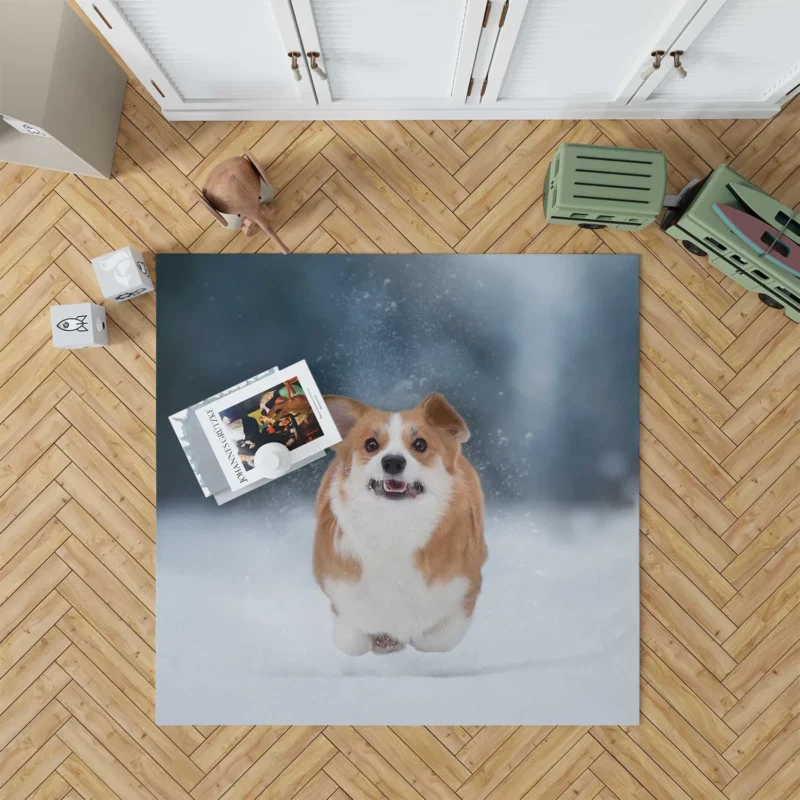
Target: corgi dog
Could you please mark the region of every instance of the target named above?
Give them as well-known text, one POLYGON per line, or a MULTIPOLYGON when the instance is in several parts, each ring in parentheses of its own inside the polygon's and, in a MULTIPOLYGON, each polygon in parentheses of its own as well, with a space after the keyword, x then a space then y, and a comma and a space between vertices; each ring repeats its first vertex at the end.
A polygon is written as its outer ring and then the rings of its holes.
POLYGON ((336 447, 336 457, 325 473, 317 497, 313 566, 315 578, 330 602, 333 619, 333 639, 341 651, 353 656, 391 653, 409 645, 420 651, 437 652, 452 650, 462 639, 469 628, 481 586, 481 569, 488 555, 484 539, 483 496, 479 478, 460 448, 470 435, 466 423, 441 394, 433 393, 411 410, 387 413, 346 397, 326 396, 325 401, 343 439, 336 447))

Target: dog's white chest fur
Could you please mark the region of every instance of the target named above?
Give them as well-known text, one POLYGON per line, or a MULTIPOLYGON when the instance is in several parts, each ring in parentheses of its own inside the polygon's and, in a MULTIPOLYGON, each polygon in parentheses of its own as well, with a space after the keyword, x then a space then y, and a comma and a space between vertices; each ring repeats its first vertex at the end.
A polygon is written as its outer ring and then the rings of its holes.
POLYGON ((469 585, 464 577, 457 577, 449 581, 428 583, 415 563, 414 553, 426 544, 435 531, 446 505, 446 497, 439 503, 433 498, 397 502, 365 497, 364 502, 344 503, 333 501, 332 506, 340 526, 341 536, 337 544, 339 554, 357 559, 361 568, 360 579, 356 582, 326 578, 324 588, 340 618, 366 634, 386 633, 405 643, 411 642, 452 616, 463 616, 462 604, 469 585))
POLYGON ((361 565, 361 577, 357 583, 331 579, 325 580, 325 590, 341 618, 367 634, 386 633, 403 642, 415 640, 454 614, 460 614, 464 597, 468 588, 466 578, 459 577, 445 583, 428 584, 414 562, 412 553, 400 552, 401 548, 388 547, 385 553, 347 547, 348 554, 357 557, 361 565))

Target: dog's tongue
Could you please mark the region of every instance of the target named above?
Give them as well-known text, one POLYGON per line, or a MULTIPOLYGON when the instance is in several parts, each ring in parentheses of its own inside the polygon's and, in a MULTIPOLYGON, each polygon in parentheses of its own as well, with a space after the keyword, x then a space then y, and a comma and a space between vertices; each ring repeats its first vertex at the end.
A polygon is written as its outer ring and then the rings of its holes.
POLYGON ((407 485, 405 481, 393 480, 383 480, 383 487, 386 492, 401 493, 405 491, 407 485))

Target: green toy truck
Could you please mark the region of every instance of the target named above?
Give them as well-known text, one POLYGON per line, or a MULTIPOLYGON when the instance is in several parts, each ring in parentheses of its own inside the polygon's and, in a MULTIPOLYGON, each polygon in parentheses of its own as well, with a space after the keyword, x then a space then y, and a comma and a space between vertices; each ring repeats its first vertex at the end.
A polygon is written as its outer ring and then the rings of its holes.
POLYGON ((668 209, 659 225, 667 234, 681 242, 685 249, 697 256, 708 256, 710 263, 745 288, 758 293, 759 298, 770 307, 784 309, 787 316, 795 322, 800 322, 800 277, 772 264, 769 260, 761 257, 729 228, 713 209, 714 204, 724 204, 745 210, 736 195, 728 188, 730 184, 746 185, 760 192, 760 189, 727 166, 722 166, 681 194, 678 207, 668 209))
POLYGON ((548 222, 577 225, 583 228, 597 228, 608 227, 623 230, 639 230, 654 222, 662 210, 666 188, 666 157, 661 151, 641 150, 567 143, 562 145, 548 168, 544 190, 544 204, 548 222))
MULTIPOLYGON (((789 319, 800 323, 800 273, 782 267, 757 252, 728 226, 714 207, 726 206, 751 213, 729 187, 746 186, 766 196, 760 189, 727 166, 721 166, 699 181, 693 180, 676 196, 666 194, 666 157, 659 151, 564 143, 558 150, 548 169, 544 184, 543 199, 547 222, 593 229, 608 227, 623 230, 640 230, 656 220, 667 206, 659 226, 694 255, 708 258, 710 263, 749 291, 754 291, 767 306, 784 310, 789 319)), ((790 209, 784 209, 791 225, 795 216, 790 209)))

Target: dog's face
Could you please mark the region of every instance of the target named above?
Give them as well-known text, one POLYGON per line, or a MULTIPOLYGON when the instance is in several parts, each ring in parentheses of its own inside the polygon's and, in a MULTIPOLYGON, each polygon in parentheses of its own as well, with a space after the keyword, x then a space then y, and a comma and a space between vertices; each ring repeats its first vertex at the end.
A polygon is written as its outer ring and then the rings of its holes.
POLYGON ((430 394, 415 409, 399 412, 386 412, 378 410, 346 397, 326 396, 325 400, 344 441, 336 446, 337 456, 344 464, 339 489, 344 502, 360 500, 368 503, 439 504, 449 496, 453 473, 462 443, 469 439, 469 431, 464 421, 441 394, 430 394))

